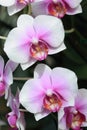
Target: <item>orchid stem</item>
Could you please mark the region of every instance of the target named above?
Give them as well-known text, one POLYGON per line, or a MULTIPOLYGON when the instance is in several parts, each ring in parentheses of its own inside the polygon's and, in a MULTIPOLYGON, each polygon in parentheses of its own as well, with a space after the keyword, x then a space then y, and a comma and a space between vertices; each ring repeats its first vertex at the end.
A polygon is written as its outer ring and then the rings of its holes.
POLYGON ((20 112, 29 112, 25 109, 19 109, 20 112))
POLYGON ((17 81, 25 81, 30 79, 32 78, 24 77, 14 77, 13 79, 17 81))
POLYGON ((0 39, 5 40, 6 40, 6 37, 4 36, 0 36, 0 39))
POLYGON ((28 9, 28 14, 31 15, 32 15, 32 11, 31 4, 29 4, 28 9))
POLYGON ((75 28, 72 28, 68 30, 65 30, 66 35, 67 34, 72 33, 75 31, 75 28))

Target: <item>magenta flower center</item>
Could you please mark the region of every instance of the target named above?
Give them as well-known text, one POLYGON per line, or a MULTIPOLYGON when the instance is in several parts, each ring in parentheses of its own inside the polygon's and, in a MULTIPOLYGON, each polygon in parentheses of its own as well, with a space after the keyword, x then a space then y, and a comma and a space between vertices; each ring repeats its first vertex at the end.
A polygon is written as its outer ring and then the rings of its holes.
POLYGON ((75 130, 80 128, 83 122, 85 122, 85 120, 86 120, 84 115, 78 112, 77 113, 76 115, 75 113, 72 119, 71 127, 69 128, 75 129, 75 130))
POLYGON ((31 57, 33 57, 35 59, 40 61, 46 59, 46 58, 48 54, 48 48, 47 44, 43 41, 39 41, 38 43, 34 44, 31 45, 30 50, 31 57))
POLYGON ((48 10, 49 14, 57 17, 61 18, 66 14, 67 10, 65 6, 63 6, 65 5, 59 2, 56 3, 52 2, 48 5, 48 10))
POLYGON ((55 112, 59 110, 62 104, 61 100, 59 99, 58 99, 57 95, 53 94, 50 96, 48 96, 46 95, 43 102, 44 108, 52 112, 55 112))
POLYGON ((0 82, 0 97, 4 95, 5 93, 5 84, 2 82, 0 82))
POLYGON ((16 128, 17 116, 14 114, 10 114, 12 115, 8 115, 8 121, 9 125, 13 128, 16 128))

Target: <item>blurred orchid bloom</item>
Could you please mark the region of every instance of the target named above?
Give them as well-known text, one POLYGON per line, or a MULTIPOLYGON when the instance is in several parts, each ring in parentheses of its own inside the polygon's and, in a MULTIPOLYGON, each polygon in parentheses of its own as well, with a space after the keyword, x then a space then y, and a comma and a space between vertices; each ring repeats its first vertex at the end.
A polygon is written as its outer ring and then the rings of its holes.
POLYGON ((29 4, 33 2, 37 2, 41 0, 0 0, 0 5, 7 7, 8 13, 10 15, 12 15, 22 10, 23 9, 29 4))
POLYGON ((23 130, 25 130, 25 126, 24 113, 22 112, 20 112, 19 107, 20 106, 19 99, 19 91, 18 89, 15 97, 14 97, 11 92, 12 91, 10 91, 8 99, 8 104, 6 105, 10 106, 10 107, 12 111, 7 114, 7 117, 6 115, 9 124, 13 129, 20 130, 18 129, 23 130))
POLYGON ((64 16, 65 14, 70 15, 72 15, 77 14, 82 12, 82 9, 80 4, 82 0, 43 0, 41 1, 36 3, 32 3, 32 11, 34 16, 36 16, 42 14, 47 14, 55 16, 59 18, 65 17, 64 16))
POLYGON ((70 70, 64 68, 58 67, 57 67, 52 70, 47 65, 43 64, 39 64, 35 69, 34 74, 34 79, 31 79, 26 82, 23 87, 21 91, 20 90, 19 99, 20 102, 29 112, 34 113, 36 120, 40 120, 42 118, 46 116, 52 112, 57 112, 62 108, 75 105, 74 104, 74 98, 77 93, 78 88, 77 83, 77 78, 75 74, 75 73, 70 70))
POLYGON ((13 62, 10 60, 9 59, 7 63, 4 68, 4 61, 2 57, 0 55, 0 97, 4 95, 5 93, 5 97, 7 100, 8 95, 9 87, 13 82, 13 77, 12 73, 16 68, 18 65, 18 64, 13 62))
POLYGON ((70 107, 64 108, 64 111, 60 111, 59 114, 59 116, 62 115, 61 117, 63 118, 59 118, 59 129, 64 130, 69 130, 71 128, 73 130, 82 130, 81 126, 82 127, 86 127, 85 126, 87 127, 87 90, 85 89, 80 89, 80 91, 79 89, 76 97, 75 100, 75 105, 72 107, 70 107))
POLYGON ((29 67, 34 64, 37 60, 39 61, 43 60, 47 58, 47 55, 51 55, 59 52, 65 49, 66 48, 63 42, 64 40, 64 30, 63 25, 60 19, 57 19, 56 17, 44 15, 37 16, 35 19, 32 17, 28 15, 24 14, 19 17, 17 23, 17 27, 12 30, 9 34, 7 38, 5 43, 4 50, 10 59, 15 62, 20 63, 23 70, 27 69, 29 67), (10 43, 10 47, 9 45, 10 43))

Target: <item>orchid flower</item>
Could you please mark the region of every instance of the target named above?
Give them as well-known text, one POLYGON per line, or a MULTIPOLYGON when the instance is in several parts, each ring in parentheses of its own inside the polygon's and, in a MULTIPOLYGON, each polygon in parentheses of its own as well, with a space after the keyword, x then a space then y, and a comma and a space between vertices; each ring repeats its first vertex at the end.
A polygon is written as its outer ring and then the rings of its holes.
POLYGON ((71 128, 73 130, 79 130, 83 129, 80 127, 84 127, 87 126, 87 89, 79 89, 79 90, 75 99, 75 105, 72 107, 69 106, 69 107, 64 108, 64 111, 61 111, 60 109, 59 115, 62 115, 60 119, 59 117, 59 129, 64 130, 69 130, 71 128))
POLYGON ((18 64, 13 62, 10 60, 9 59, 7 63, 4 67, 4 61, 2 57, 0 55, 0 97, 4 95, 5 93, 5 96, 6 100, 8 96, 9 87, 13 82, 13 77, 12 73, 16 68, 18 65, 18 64))
POLYGON ((36 61, 40 61, 46 59, 48 54, 51 55, 59 52, 65 49, 66 48, 63 42, 64 40, 64 30, 63 25, 60 19, 55 18, 57 17, 43 15, 37 16, 34 20, 34 18, 30 16, 25 14, 26 15, 21 15, 18 19, 17 23, 17 27, 12 30, 11 31, 8 35, 8 36, 5 43, 4 50, 8 56, 11 60, 17 63, 20 63, 23 70, 27 69, 29 67, 35 63, 36 61))
POLYGON ((27 81, 24 85, 21 91, 20 90, 19 99, 20 102, 29 112, 34 113, 35 118, 36 120, 40 120, 42 118, 46 116, 52 112, 57 112, 62 108, 75 105, 74 104, 74 98, 77 93, 78 87, 77 82, 77 78, 74 72, 65 68, 57 67, 51 70, 51 68, 44 64, 40 64, 36 66, 34 73, 34 78, 27 81))
POLYGON ((32 3, 32 11, 34 16, 36 16, 42 14, 47 14, 55 16, 59 18, 65 17, 64 16, 65 14, 70 15, 72 15, 77 14, 82 12, 82 8, 80 4, 82 0, 43 0, 41 1, 36 3, 32 3))
POLYGON ((23 9, 29 4, 33 2, 37 2, 41 0, 0 0, 0 5, 7 7, 8 14, 11 15, 12 15, 22 10, 23 9))
POLYGON ((8 122, 11 127, 17 130, 25 130, 25 126, 24 113, 22 112, 20 112, 19 107, 20 106, 19 99, 19 91, 18 89, 15 97, 14 97, 11 92, 12 91, 10 91, 8 99, 8 107, 9 105, 12 111, 8 113, 6 117, 7 117, 8 122))

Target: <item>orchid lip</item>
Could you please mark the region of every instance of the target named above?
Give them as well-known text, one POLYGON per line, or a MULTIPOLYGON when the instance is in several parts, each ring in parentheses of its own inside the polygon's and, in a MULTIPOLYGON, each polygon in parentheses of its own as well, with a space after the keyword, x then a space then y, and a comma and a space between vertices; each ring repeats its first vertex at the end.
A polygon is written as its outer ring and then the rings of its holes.
POLYGON ((47 94, 44 99, 43 102, 43 107, 48 110, 52 112, 55 112, 59 110, 62 105, 62 102, 60 98, 59 100, 59 98, 56 94, 52 93, 53 92, 49 90, 47 93, 47 94))
POLYGON ((69 110, 71 111, 67 110, 67 121, 66 119, 67 125, 68 127, 74 130, 80 130, 80 128, 83 122, 85 122, 85 120, 86 120, 84 115, 77 110, 73 108, 72 108, 69 110))
POLYGON ((48 6, 48 13, 51 15, 61 18, 66 14, 67 10, 64 4, 59 2, 51 2, 48 6))
POLYGON ((77 114, 74 114, 74 116, 72 120, 71 128, 74 129, 80 128, 82 124, 85 120, 85 116, 82 114, 78 112, 77 114))
POLYGON ((46 59, 46 58, 48 54, 48 47, 47 43, 41 40, 39 40, 38 43, 31 44, 30 51, 31 57, 39 61, 46 59))
POLYGON ((28 1, 26 0, 18 0, 16 1, 20 4, 24 4, 24 5, 28 4, 28 1))
POLYGON ((15 113, 14 115, 11 111, 9 114, 8 112, 7 119, 9 124, 12 128, 16 128, 17 117, 15 113))

